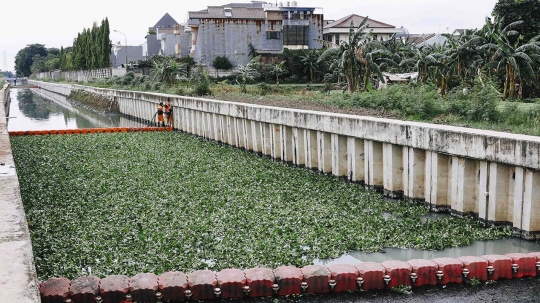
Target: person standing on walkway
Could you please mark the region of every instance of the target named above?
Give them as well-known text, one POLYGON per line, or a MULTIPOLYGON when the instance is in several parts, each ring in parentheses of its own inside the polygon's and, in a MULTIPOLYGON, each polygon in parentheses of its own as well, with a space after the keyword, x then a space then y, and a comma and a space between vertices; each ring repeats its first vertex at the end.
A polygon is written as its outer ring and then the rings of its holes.
POLYGON ((173 110, 170 98, 167 98, 167 104, 165 105, 166 123, 168 127, 174 127, 173 124, 173 110))
POLYGON ((163 127, 165 126, 163 114, 164 114, 163 102, 160 102, 157 109, 158 125, 158 127, 163 126, 163 127))

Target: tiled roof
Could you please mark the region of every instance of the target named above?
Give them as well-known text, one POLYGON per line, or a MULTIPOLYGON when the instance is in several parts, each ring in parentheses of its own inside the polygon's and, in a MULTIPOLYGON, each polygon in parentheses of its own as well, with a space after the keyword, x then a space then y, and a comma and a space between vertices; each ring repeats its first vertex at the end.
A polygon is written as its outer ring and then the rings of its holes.
POLYGON ((265 19, 265 14, 264 9, 260 8, 233 7, 231 7, 232 13, 232 17, 226 17, 224 9, 226 7, 220 6, 210 6, 205 10, 193 12, 189 12, 189 18, 192 19, 248 19, 265 19))
POLYGON ((395 26, 378 21, 365 17, 354 14, 350 14, 352 15, 347 16, 327 25, 323 28, 349 28, 352 21, 355 26, 358 26, 364 19, 368 18, 367 24, 369 28, 395 28, 395 26))
POLYGON ((156 24, 154 27, 154 28, 161 27, 168 27, 172 28, 174 25, 179 24, 176 20, 174 20, 167 12, 156 24))

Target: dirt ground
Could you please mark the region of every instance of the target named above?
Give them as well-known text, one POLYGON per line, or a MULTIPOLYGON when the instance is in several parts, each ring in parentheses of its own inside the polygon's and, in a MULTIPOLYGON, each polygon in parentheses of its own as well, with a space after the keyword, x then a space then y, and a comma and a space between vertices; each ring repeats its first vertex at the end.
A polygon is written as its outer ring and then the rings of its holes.
POLYGON ((364 292, 301 296, 297 297, 281 298, 274 297, 270 298, 244 299, 234 301, 241 303, 263 302, 274 303, 305 303, 309 302, 332 303, 367 302, 380 303, 393 302, 416 303, 440 302, 447 303, 456 302, 481 303, 540 302, 540 278, 524 278, 526 279, 503 280, 498 281, 492 284, 484 284, 473 286, 465 284, 442 286, 413 288, 411 294, 405 294, 390 290, 386 291, 372 291, 364 292))

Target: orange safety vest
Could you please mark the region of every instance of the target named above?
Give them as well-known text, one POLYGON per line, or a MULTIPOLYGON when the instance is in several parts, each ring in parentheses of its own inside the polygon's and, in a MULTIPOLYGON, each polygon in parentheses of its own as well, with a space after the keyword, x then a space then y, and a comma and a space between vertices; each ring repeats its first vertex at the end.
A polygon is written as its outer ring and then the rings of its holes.
POLYGON ((163 106, 159 105, 158 108, 157 114, 159 115, 163 115, 163 106))

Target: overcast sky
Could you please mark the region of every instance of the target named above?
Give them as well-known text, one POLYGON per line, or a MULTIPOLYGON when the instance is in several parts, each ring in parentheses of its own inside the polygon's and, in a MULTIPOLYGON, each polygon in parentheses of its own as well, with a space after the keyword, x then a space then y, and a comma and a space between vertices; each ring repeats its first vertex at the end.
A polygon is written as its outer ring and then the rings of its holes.
MULTIPOLYGON (((124 36, 111 31, 115 29, 122 32, 127 36, 128 45, 139 45, 143 43, 147 29, 153 25, 167 12, 178 22, 186 21, 188 11, 200 10, 213 5, 221 5, 232 2, 250 2, 242 0, 231 1, 223 0, 208 0, 192 1, 170 0, 141 1, 137 0, 12 0, 2 0, 0 6, 0 70, 14 70, 14 58, 17 52, 28 44, 39 43, 49 47, 71 46, 78 32, 107 17, 110 23, 112 42, 121 41, 124 45, 124 36), (4 50, 6 55, 7 67, 4 62, 4 50)), ((322 7, 326 20, 335 20, 353 13, 400 27, 404 26, 411 33, 427 33, 450 32, 457 28, 480 28, 484 22, 485 17, 490 15, 497 0, 373 0, 369 1, 349 0, 299 0, 297 5, 305 7, 322 7)))

